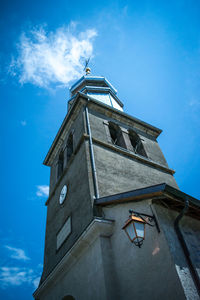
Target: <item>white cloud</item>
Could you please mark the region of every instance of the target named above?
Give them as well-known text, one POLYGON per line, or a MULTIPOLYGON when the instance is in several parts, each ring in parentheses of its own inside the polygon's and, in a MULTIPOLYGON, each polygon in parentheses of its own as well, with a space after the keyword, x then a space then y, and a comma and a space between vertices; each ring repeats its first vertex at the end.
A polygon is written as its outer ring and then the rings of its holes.
POLYGON ((40 281, 40 277, 36 277, 33 281, 34 288, 36 289, 38 286, 40 281))
POLYGON ((45 197, 49 195, 49 186, 45 185, 39 185, 41 186, 37 186, 37 190, 36 195, 39 197, 45 197))
POLYGON ((25 255, 25 251, 23 249, 11 247, 11 246, 6 245, 5 248, 9 250, 10 252, 11 250, 11 254, 10 257, 18 260, 22 260, 27 261, 25 260, 30 260, 30 258, 25 255))
POLYGON ((10 67, 10 73, 14 76, 19 76, 19 80, 21 84, 29 82, 38 86, 48 88, 53 84, 56 86, 67 86, 69 82, 80 77, 83 73, 84 63, 84 59, 92 56, 93 50, 93 39, 97 34, 96 29, 89 29, 79 34, 74 34, 74 23, 72 26, 59 28, 54 32, 46 32, 43 26, 38 29, 34 29, 28 33, 22 33, 18 47, 18 58, 13 58, 10 67))
POLYGON ((24 120, 23 120, 20 122, 22 126, 26 126, 27 124, 28 123, 24 120))
MULTIPOLYGON (((2 289, 8 288, 11 286, 19 286, 23 284, 27 284, 31 285, 35 288, 37 288, 39 283, 40 279, 41 270, 43 265, 42 264, 38 264, 36 268, 25 267, 17 265, 11 266, 0 266, 0 288, 4 288, 2 289)), ((21 249, 8 246, 3 246, 10 251, 11 251, 11 253, 10 257, 19 260, 21 265, 21 261, 25 261, 30 260, 30 258, 26 256, 24 250, 21 249)))
POLYGON ((33 284, 34 287, 37 287, 38 279, 40 277, 35 277, 33 270, 28 268, 10 267, 1 267, 0 270, 0 281, 1 287, 6 288, 6 287, 11 285, 15 286, 19 286, 25 283, 32 284, 33 284))

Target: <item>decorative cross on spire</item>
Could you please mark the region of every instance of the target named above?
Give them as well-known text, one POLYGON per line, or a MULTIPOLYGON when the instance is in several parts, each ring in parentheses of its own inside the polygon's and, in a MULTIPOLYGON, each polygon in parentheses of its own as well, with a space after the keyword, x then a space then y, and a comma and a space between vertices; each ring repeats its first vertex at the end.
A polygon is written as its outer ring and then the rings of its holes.
POLYGON ((90 59, 90 58, 86 59, 85 60, 85 65, 84 70, 86 73, 86 75, 89 75, 91 72, 91 70, 88 66, 90 59))

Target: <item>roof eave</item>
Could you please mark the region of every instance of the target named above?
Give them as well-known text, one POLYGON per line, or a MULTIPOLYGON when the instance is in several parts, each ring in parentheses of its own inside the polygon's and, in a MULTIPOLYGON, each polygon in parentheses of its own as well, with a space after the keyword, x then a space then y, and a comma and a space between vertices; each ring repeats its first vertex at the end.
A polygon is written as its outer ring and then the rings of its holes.
POLYGON ((165 183, 161 183, 163 184, 159 184, 138 189, 129 191, 100 198, 99 198, 95 200, 95 204, 99 206, 107 206, 105 205, 124 203, 133 201, 142 200, 159 196, 164 195, 166 196, 167 194, 172 195, 183 202, 187 199, 191 203, 197 207, 200 208, 200 201, 197 199, 179 190, 165 183))
POLYGON ((114 94, 117 94, 117 91, 113 86, 105 77, 101 76, 97 76, 85 75, 87 76, 82 76, 78 81, 74 83, 70 89, 71 94, 79 85, 81 85, 82 82, 84 82, 84 80, 98 81, 103 81, 113 90, 114 94))
POLYGON ((88 91, 92 90, 91 91, 93 90, 96 91, 110 92, 110 93, 117 102, 123 109, 124 105, 119 99, 110 87, 98 87, 90 86, 86 86, 84 87, 78 92, 83 93, 84 90, 88 91))

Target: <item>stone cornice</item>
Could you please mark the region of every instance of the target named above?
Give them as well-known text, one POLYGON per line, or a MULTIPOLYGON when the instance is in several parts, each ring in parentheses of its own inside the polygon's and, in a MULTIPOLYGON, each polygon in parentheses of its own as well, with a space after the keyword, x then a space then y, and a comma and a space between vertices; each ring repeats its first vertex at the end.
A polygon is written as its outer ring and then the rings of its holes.
MULTIPOLYGON (((108 143, 102 141, 95 138, 92 138, 93 144, 99 145, 124 155, 137 160, 147 165, 149 165, 155 167, 155 168, 170 174, 172 175, 176 172, 175 171, 162 165, 147 158, 137 154, 124 148, 108 143)), ((81 146, 84 141, 89 139, 89 135, 85 134, 83 134, 74 152, 69 162, 63 171, 62 175, 56 183, 50 195, 45 204, 46 205, 47 205, 54 194, 57 187, 65 174, 66 173, 74 158, 74 156, 79 150, 81 146)))
POLYGON ((154 167, 172 175, 176 172, 172 169, 166 167, 145 157, 137 154, 133 152, 119 146, 107 143, 104 142, 95 138, 92 138, 94 144, 98 144, 111 149, 116 152, 118 152, 125 155, 126 156, 128 156, 144 163, 145 164, 150 165, 154 167))

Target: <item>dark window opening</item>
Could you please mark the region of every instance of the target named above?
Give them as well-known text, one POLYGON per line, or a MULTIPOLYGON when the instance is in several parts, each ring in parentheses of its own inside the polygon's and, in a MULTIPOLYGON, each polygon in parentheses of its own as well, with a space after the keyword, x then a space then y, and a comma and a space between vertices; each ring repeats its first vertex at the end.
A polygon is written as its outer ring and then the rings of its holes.
POLYGON ((63 172, 64 160, 64 156, 62 151, 59 156, 58 163, 57 169, 58 168, 57 174, 57 178, 59 178, 63 172))
POLYGON ((129 137, 131 144, 133 148, 133 151, 137 154, 141 155, 145 157, 147 157, 146 153, 144 149, 144 147, 140 138, 139 137, 134 131, 130 130, 129 131, 129 137))
POLYGON ((71 133, 68 138, 67 143, 67 161, 69 161, 73 153, 73 134, 71 133))
POLYGON ((75 298, 73 296, 69 295, 65 296, 61 299, 64 300, 75 300, 75 298))
POLYGON ((115 124, 111 123, 109 123, 109 129, 111 140, 114 145, 117 145, 121 147, 126 148, 126 147, 122 133, 122 132, 119 126, 115 124))

